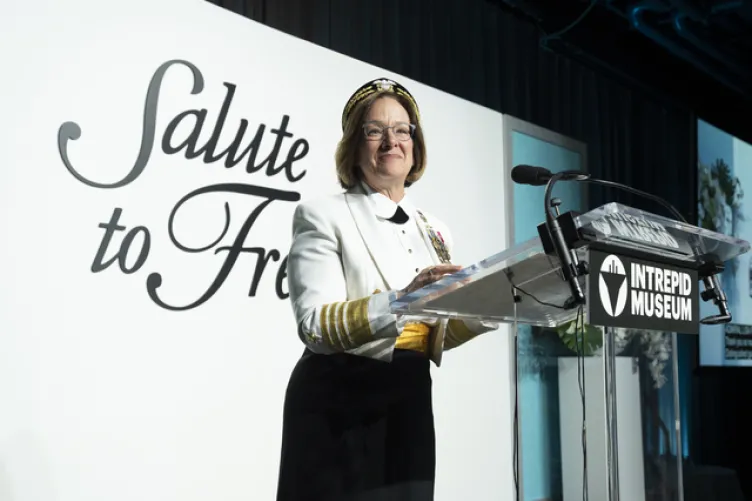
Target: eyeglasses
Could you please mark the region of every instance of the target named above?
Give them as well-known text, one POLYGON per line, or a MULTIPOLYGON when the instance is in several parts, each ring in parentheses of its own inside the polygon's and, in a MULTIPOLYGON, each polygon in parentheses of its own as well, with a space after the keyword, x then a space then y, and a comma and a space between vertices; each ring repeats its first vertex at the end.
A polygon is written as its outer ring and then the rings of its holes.
POLYGON ((366 139, 370 141, 382 141, 388 129, 392 129, 394 136, 400 141, 407 141, 412 138, 416 127, 414 124, 400 123, 390 127, 386 127, 376 123, 369 122, 369 123, 364 124, 363 128, 366 139))

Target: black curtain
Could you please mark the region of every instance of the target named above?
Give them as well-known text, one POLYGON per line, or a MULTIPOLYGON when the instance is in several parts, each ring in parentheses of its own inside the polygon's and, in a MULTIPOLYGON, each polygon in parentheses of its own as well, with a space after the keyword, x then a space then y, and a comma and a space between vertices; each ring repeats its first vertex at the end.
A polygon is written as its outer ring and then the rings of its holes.
MULTIPOLYGON (((692 222, 696 218, 696 118, 690 110, 677 108, 642 89, 637 89, 603 74, 603 70, 589 67, 540 47, 541 32, 535 25, 483 0, 381 0, 377 2, 352 0, 211 0, 216 4, 274 28, 346 55, 390 70, 465 99, 580 140, 588 144, 588 168, 593 175, 651 191, 669 200, 692 222)), ((590 201, 595 206, 611 200, 666 214, 660 208, 622 193, 608 193, 597 187, 591 187, 590 201)))

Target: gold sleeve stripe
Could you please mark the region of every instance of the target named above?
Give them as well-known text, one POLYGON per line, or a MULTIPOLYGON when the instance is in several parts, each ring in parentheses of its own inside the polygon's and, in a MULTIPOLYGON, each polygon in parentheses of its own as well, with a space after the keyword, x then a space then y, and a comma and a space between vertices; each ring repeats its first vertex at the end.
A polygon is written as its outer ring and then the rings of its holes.
POLYGON ((459 341, 463 342, 469 340, 477 335, 472 331, 465 325, 463 321, 455 319, 451 319, 448 321, 448 325, 454 337, 459 341))
POLYGON ((346 350, 352 348, 349 335, 345 318, 345 313, 349 303, 345 302, 346 303, 339 303, 337 307, 336 326, 339 342, 343 349, 346 350))
POLYGON ((342 344, 337 333, 337 308, 339 305, 339 303, 332 303, 327 310, 326 321, 326 330, 328 334, 328 339, 330 346, 337 348, 341 347, 342 344))
POLYGON ((447 347, 450 348, 458 346, 477 336, 477 334, 469 329, 464 323, 463 321, 455 319, 450 319, 448 322, 447 342, 447 347))
POLYGON ((323 306, 320 312, 319 321, 323 342, 338 351, 343 351, 355 348, 372 340, 373 336, 368 316, 368 306, 370 298, 365 298, 352 301, 331 303, 323 306))
POLYGON ((357 327, 360 320, 358 317, 359 311, 359 306, 357 301, 348 303, 347 315, 345 316, 345 320, 347 327, 347 334, 349 342, 352 347, 357 347, 358 345, 357 340, 354 335, 357 333, 357 327))
POLYGON ((343 312, 343 319, 342 321, 345 328, 345 340, 347 344, 347 348, 350 349, 356 348, 358 345, 353 337, 353 329, 358 326, 354 322, 352 313, 356 306, 354 302, 350 301, 346 303, 346 308, 343 312))
POLYGON ((363 298, 349 302, 349 311, 352 313, 348 316, 349 334, 350 338, 354 346, 359 346, 373 340, 373 335, 369 319, 368 305, 371 298, 363 298))
POLYGON ((353 344, 350 336, 348 318, 350 306, 350 302, 344 302, 338 310, 337 319, 337 324, 340 342, 345 350, 353 348, 353 344))
POLYGON ((327 320, 329 312, 333 304, 327 304, 322 307, 320 315, 320 324, 322 335, 323 340, 325 344, 332 346, 334 345, 327 320))

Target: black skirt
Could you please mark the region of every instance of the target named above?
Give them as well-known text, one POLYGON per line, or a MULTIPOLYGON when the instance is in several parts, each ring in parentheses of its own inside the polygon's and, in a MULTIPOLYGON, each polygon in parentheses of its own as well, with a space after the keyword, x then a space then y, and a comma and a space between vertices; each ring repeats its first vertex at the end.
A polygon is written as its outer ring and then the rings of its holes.
POLYGON ((416 352, 395 350, 393 362, 383 362, 349 354, 319 355, 307 351, 297 364, 291 376, 285 399, 281 461, 276 501, 427 501, 433 499, 435 471, 435 440, 429 358, 416 352))

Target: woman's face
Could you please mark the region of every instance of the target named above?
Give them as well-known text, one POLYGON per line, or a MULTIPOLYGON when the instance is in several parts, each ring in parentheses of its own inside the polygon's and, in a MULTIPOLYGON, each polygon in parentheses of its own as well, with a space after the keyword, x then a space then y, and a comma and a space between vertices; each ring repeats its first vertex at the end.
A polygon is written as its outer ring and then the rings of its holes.
POLYGON ((364 140, 361 145, 358 157, 359 165, 368 184, 375 188, 394 186, 402 186, 413 165, 413 148, 414 144, 411 136, 406 136, 410 131, 410 119, 408 113, 402 105, 394 99, 387 97, 382 97, 374 102, 364 118, 364 140))

